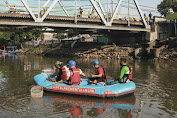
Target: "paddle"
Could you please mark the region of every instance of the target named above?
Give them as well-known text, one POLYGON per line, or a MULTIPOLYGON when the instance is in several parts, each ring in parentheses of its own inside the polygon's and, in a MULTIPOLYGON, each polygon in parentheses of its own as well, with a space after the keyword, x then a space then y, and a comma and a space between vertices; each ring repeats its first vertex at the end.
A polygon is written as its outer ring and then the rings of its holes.
POLYGON ((60 81, 56 82, 53 83, 49 84, 48 84, 44 86, 41 87, 44 87, 48 86, 59 83, 60 81))

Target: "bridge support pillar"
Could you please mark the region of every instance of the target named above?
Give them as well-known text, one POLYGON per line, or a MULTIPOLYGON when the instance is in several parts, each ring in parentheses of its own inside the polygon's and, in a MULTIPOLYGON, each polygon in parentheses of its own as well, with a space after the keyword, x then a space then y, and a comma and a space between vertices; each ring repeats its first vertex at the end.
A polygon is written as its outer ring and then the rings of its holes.
POLYGON ((152 42, 156 40, 158 37, 157 38, 157 33, 155 32, 146 32, 146 39, 148 42, 152 42))

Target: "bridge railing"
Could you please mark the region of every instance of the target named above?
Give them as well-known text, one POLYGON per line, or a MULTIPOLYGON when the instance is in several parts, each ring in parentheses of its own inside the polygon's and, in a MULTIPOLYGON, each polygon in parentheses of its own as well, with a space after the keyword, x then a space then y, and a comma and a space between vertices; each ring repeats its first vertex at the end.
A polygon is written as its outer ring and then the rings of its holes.
MULTIPOLYGON (((76 17, 85 18, 91 18, 95 19, 95 18, 99 19, 99 15, 94 10, 90 12, 89 14, 90 10, 77 9, 78 10, 70 8, 64 8, 67 10, 70 17, 75 17, 76 14, 78 16, 76 17), (77 11, 77 14, 74 12, 77 11)), ((10 8, 6 7, 8 5, 4 4, 0 4, 0 13, 12 13, 25 14, 29 14, 25 7, 23 5, 10 5, 9 4, 10 8), (15 8, 13 7, 15 6, 15 8)), ((66 16, 66 13, 64 13, 62 8, 53 8, 53 10, 49 12, 49 15, 58 16, 66 16)), ((115 19, 122 20, 126 20, 129 18, 125 17, 129 15, 127 14, 123 14, 117 13, 115 18, 115 19)), ((139 15, 130 14, 129 17, 130 15, 130 21, 142 21, 142 20, 139 15)), ((28 6, 33 10, 31 11, 35 14, 38 14, 37 8, 39 7, 35 6, 28 6)), ((102 12, 100 13, 107 14, 108 14, 108 16, 106 15, 103 17, 108 18, 112 18, 113 13, 111 12, 102 12)), ((48 7, 41 7, 41 16, 46 13, 46 10, 50 8, 48 7)), ((146 21, 149 19, 147 18, 149 17, 145 16, 146 21)))

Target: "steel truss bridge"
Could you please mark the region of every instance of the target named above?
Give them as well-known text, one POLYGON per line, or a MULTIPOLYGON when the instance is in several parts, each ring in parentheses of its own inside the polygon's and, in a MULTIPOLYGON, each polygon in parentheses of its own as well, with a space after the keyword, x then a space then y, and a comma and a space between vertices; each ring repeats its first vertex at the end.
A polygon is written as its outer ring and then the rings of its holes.
MULTIPOLYGON (((66 28, 89 29, 112 30, 133 31, 137 31, 150 32, 150 27, 147 23, 146 19, 143 14, 137 0, 131 0, 133 1, 138 13, 138 17, 140 17, 140 19, 132 19, 130 14, 128 13, 126 18, 118 17, 121 15, 119 11, 121 4, 126 0, 118 0, 115 4, 114 2, 114 7, 111 8, 114 10, 108 12, 108 6, 106 10, 100 1, 100 0, 79 0, 67 1, 74 6, 71 7, 73 8, 69 8, 66 4, 66 6, 63 4, 64 0, 31 0, 27 2, 27 0, 19 0, 17 1, 22 3, 19 5, 14 4, 16 3, 11 3, 7 0, 3 0, 5 4, 0 4, 0 25, 3 26, 32 26, 45 27, 62 28, 66 28), (89 9, 85 10, 86 9, 82 9, 82 6, 79 7, 78 3, 81 4, 80 2, 86 2, 90 4, 88 5, 89 9), (30 3, 34 3, 32 2, 37 3, 33 6, 31 6, 30 3), (43 5, 40 4, 43 2, 43 5)), ((129 5, 127 5, 128 11, 130 10, 129 5)))

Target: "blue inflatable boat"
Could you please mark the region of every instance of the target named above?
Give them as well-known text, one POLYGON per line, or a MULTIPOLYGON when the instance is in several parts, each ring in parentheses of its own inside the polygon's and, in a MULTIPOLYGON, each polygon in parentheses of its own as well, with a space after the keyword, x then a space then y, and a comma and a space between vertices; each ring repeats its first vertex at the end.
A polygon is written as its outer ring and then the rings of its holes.
POLYGON ((57 83, 46 80, 49 76, 48 74, 39 74, 34 77, 34 81, 37 85, 42 86, 44 90, 49 91, 63 93, 73 94, 84 95, 100 97, 115 97, 130 94, 134 93, 136 89, 136 86, 134 82, 132 81, 131 81, 128 83, 120 83, 112 85, 110 85, 110 82, 112 81, 107 81, 107 85, 105 86, 101 85, 103 84, 93 85, 88 85, 88 80, 83 78, 81 84, 77 86, 73 85, 68 85, 64 83, 57 83))

